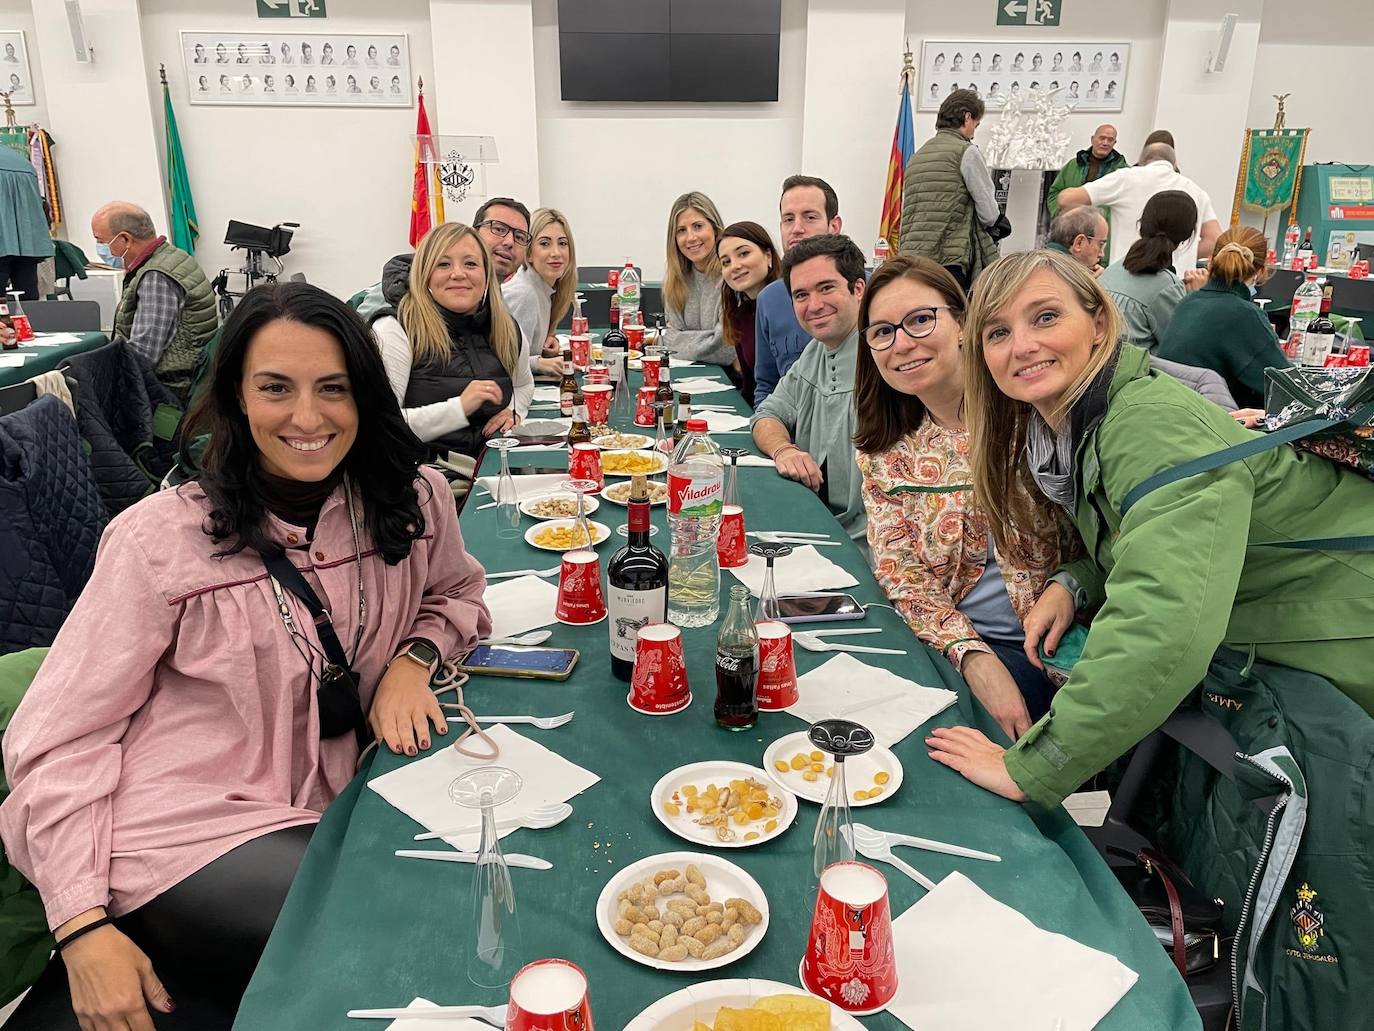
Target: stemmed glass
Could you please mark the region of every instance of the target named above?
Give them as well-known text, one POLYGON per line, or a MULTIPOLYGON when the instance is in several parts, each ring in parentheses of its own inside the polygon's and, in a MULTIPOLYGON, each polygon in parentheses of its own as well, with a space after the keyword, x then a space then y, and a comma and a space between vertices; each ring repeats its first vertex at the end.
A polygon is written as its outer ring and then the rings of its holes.
POLYGON ((737 488, 737 459, 751 453, 744 448, 721 448, 720 452, 723 457, 729 460, 729 464, 726 475, 723 497, 723 506, 740 507, 737 488))
POLYGON ((508 984, 524 962, 524 951, 509 868, 500 847, 494 811, 495 807, 513 800, 520 792, 524 782, 518 773, 503 767, 488 766, 475 769, 454 779, 448 789, 451 800, 461 807, 481 810, 481 835, 472 896, 473 903, 468 937, 471 944, 467 958, 468 978, 475 985, 486 988, 501 988, 508 984))
POLYGON ((846 758, 863 754, 871 749, 875 743, 871 730, 857 723, 841 719, 829 719, 814 724, 809 733, 811 743, 834 756, 834 773, 830 781, 826 798, 820 812, 813 842, 813 872, 817 882, 825 869, 834 863, 854 860, 855 856, 845 765, 846 758))
POLYGON ((501 456, 501 467, 495 494, 498 538, 509 539, 520 536, 520 518, 518 493, 509 465, 508 456, 509 450, 519 445, 518 439, 512 436, 498 436, 488 440, 487 447, 498 450, 501 456))
POLYGON ((585 545, 576 545, 572 550, 577 550, 583 548, 592 549, 596 543, 590 525, 587 520, 585 509, 585 494, 596 493, 597 487, 596 481, 579 479, 570 479, 561 485, 562 489, 575 493, 577 498, 576 509, 575 526, 585 534, 585 545))
POLYGON ((755 614, 756 622, 776 620, 780 614, 774 576, 774 562, 776 558, 789 556, 792 552, 792 547, 786 544, 771 542, 757 542, 749 545, 749 552, 766 560, 766 570, 755 614))
POLYGON ((674 402, 668 401, 655 401, 651 404, 655 412, 656 432, 656 438, 654 449, 656 453, 672 455, 671 438, 671 431, 668 427, 665 416, 667 411, 671 410, 674 402))

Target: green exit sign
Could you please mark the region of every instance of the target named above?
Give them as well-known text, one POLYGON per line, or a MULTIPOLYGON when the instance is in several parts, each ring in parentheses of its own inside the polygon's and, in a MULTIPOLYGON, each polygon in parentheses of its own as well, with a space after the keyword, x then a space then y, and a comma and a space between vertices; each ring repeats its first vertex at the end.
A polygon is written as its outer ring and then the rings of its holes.
POLYGON ((998 0, 996 25, 1035 26, 1059 26, 1063 0, 998 0))
POLYGON ((291 17, 322 18, 326 17, 325 0, 255 0, 258 18, 287 18, 291 17))

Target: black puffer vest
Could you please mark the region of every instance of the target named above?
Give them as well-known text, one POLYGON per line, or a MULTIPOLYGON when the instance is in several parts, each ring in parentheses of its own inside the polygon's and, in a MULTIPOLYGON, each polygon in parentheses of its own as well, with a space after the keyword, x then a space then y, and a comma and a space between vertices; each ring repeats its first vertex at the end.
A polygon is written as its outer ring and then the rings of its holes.
POLYGON ((501 404, 487 402, 469 415, 469 425, 431 441, 431 447, 440 452, 453 451, 475 458, 481 450, 485 440, 481 431, 488 420, 510 405, 513 395, 512 378, 488 343, 491 320, 490 308, 485 304, 474 313, 463 315, 440 309, 450 336, 450 357, 446 364, 421 364, 412 368, 403 406, 410 408, 444 401, 458 396, 474 380, 487 379, 496 382, 501 391, 501 404))

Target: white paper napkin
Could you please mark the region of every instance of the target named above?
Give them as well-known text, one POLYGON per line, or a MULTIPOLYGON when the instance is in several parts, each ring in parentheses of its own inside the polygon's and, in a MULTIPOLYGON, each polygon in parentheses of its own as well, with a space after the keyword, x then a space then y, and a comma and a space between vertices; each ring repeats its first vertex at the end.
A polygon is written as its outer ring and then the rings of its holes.
MULTIPOLYGON (((432 832, 464 827, 472 830, 442 839, 462 851, 475 851, 480 845, 480 811, 457 806, 448 795, 449 786, 455 778, 474 769, 496 763, 521 775, 523 786, 516 798, 495 808, 497 821, 523 815, 542 806, 567 801, 598 782, 599 776, 572 763, 506 725, 494 725, 487 731, 501 751, 497 760, 469 758, 435 738, 436 753, 370 781, 368 786, 394 806, 432 832)), ((504 703, 490 692, 474 691, 469 683, 465 699, 478 715, 504 703)), ((450 725, 449 740, 462 731, 463 724, 450 725)), ((411 847, 408 840, 397 842, 397 848, 411 847)), ((500 838, 514 832, 514 828, 499 831, 500 838)), ((478 739, 472 750, 481 751, 484 744, 478 739)))
POLYGON ((1040 929, 1019 912, 988 896, 963 874, 952 873, 892 923, 899 974, 899 989, 888 1010, 908 1026, 919 1031, 984 1031, 989 1028, 1015 1028, 1019 1031, 1091 1031, 1138 980, 1138 975, 1109 954, 1087 947, 1065 936, 1040 929))
POLYGON ((53 345, 73 343, 78 342, 81 338, 77 333, 61 332, 59 333, 37 333, 32 343, 37 344, 53 345))
POLYGON ((705 419, 708 425, 708 432, 723 432, 745 428, 749 426, 749 417, 728 412, 716 411, 705 411, 700 413, 694 412, 691 417, 705 419))
POLYGON ((733 390, 733 386, 726 382, 704 377, 691 377, 683 379, 674 379, 672 385, 678 392, 686 392, 694 398, 702 395, 733 390))
MULTIPOLYGON (((492 1031, 491 1025, 469 1018, 455 1018, 449 1019, 427 1018, 408 1019, 401 1018, 387 1025, 386 1031, 492 1031)), ((437 1004, 418 996, 404 1008, 412 1010, 420 1010, 438 1008, 437 1004)))
POLYGON ((557 585, 537 576, 527 575, 489 583, 483 598, 491 614, 492 624, 491 638, 510 637, 556 623, 557 585))
MULTIPOLYGON (((812 545, 794 546, 792 554, 774 560, 774 580, 778 595, 845 588, 858 585, 858 581, 846 571, 826 558, 812 545)), ((763 558, 750 554, 745 565, 730 569, 731 573, 757 597, 761 594, 767 563, 763 558)))
POLYGON ((542 385, 535 387, 532 397, 532 401, 539 402, 557 402, 561 399, 558 385, 542 385))
MULTIPOLYGON (((922 686, 885 669, 869 665, 848 653, 836 653, 833 658, 798 678, 798 702, 784 710, 810 723, 829 718, 851 719, 869 728, 879 743, 890 748, 957 700, 956 693, 945 689, 922 686)), ((863 638, 865 643, 871 643, 871 638, 863 638)))
POLYGON ((15 368, 22 367, 25 363, 27 355, 20 353, 18 354, 0 354, 0 368, 15 368))
POLYGON ((777 465, 773 460, 760 456, 751 454, 739 457, 737 464, 741 467, 766 467, 773 468, 777 465))
MULTIPOLYGON (((515 475, 511 477, 515 485, 517 498, 522 501, 543 496, 554 492, 571 478, 568 474, 538 474, 534 475, 515 475)), ((482 476, 476 480, 476 485, 491 494, 491 500, 496 500, 496 492, 499 475, 482 476)))
POLYGON ((567 442, 555 444, 530 444, 520 445, 511 450, 521 453, 567 451, 567 442))

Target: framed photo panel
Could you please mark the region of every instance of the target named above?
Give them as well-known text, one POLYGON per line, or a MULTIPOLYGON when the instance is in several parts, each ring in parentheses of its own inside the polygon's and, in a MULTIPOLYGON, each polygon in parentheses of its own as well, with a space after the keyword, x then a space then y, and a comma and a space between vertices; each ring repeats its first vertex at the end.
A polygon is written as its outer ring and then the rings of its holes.
POLYGON ((1029 106, 1037 94, 1052 93, 1075 112, 1121 112, 1131 49, 1129 43, 1039 41, 1032 43, 927 40, 922 45, 918 106, 920 111, 936 111, 945 97, 956 88, 975 89, 992 111, 1016 104, 1029 106))
POLYGON ((0 91, 10 92, 10 103, 15 106, 34 105, 36 100, 23 30, 2 30, 0 34, 0 91))

